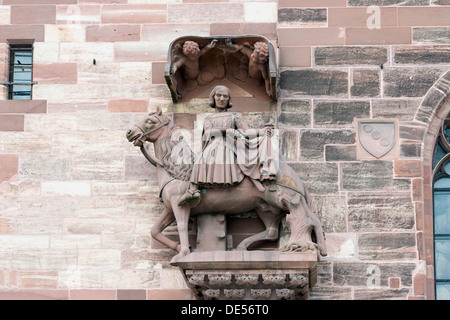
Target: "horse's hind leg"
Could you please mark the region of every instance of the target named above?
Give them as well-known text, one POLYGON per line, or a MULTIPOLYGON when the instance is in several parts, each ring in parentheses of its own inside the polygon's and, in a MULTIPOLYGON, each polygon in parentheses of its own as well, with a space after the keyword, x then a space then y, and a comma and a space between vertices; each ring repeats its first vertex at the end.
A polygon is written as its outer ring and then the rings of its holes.
POLYGON ((175 221, 175 217, 172 212, 165 208, 154 225, 151 230, 151 236, 156 240, 164 244, 173 250, 180 251, 180 245, 177 243, 171 240, 162 234, 163 229, 164 230, 175 221))
POLYGON ((246 250, 253 244, 258 241, 267 240, 274 241, 278 239, 279 235, 279 227, 280 221, 283 216, 277 209, 275 212, 273 208, 263 208, 259 207, 255 209, 255 210, 261 220, 266 228, 265 230, 252 236, 245 239, 237 246, 236 250, 246 250))
POLYGON ((175 262, 177 258, 185 256, 190 253, 190 250, 188 238, 188 222, 190 214, 190 207, 187 208, 178 206, 176 201, 171 204, 173 208, 178 230, 180 242, 180 247, 179 252, 172 260, 172 262, 175 262))

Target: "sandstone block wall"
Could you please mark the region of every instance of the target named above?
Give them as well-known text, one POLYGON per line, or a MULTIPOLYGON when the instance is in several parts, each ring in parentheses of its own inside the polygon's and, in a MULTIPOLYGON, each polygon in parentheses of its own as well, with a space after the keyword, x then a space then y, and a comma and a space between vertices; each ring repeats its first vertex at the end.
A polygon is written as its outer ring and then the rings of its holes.
POLYGON ((9 43, 34 43, 33 101, 8 101, 6 85, 0 87, 0 298, 99 299, 191 299, 192 295, 177 270, 168 265, 174 252, 151 240, 149 231, 161 211, 154 169, 125 138, 126 130, 158 105, 164 108, 181 128, 193 129, 208 109, 202 100, 173 106, 163 74, 170 42, 183 35, 203 36, 257 34, 267 37, 276 48, 279 75, 278 102, 265 109, 238 107, 251 124, 258 125, 272 115, 279 129, 282 159, 289 162, 306 182, 324 225, 330 255, 320 262, 318 283, 311 293, 311 299, 433 299, 433 270, 431 214, 430 161, 433 143, 432 137, 445 113, 445 99, 449 93, 450 43, 450 2, 443 0, 384 1, 380 0, 282 0, 276 1, 214 0, 0 0, 0 82, 8 81, 9 43), (379 159, 361 156, 357 128, 359 119, 390 119, 399 125, 394 154, 379 159))

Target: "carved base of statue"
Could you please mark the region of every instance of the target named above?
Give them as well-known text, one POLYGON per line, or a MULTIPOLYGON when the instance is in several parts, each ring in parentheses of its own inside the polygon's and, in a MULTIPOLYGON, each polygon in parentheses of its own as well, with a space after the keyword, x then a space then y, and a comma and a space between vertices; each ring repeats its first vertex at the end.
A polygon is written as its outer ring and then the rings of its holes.
POLYGON ((309 296, 309 289, 317 282, 317 266, 318 258, 316 250, 302 253, 289 253, 274 251, 211 251, 209 252, 196 252, 179 259, 173 264, 181 268, 188 284, 199 299, 212 300, 307 300, 309 296))

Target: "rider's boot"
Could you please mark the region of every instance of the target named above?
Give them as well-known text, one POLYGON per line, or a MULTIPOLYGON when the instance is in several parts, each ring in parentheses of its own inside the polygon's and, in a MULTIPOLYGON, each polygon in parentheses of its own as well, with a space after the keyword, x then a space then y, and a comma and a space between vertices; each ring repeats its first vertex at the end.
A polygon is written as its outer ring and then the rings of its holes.
POLYGON ((178 202, 178 206, 183 206, 188 202, 199 201, 200 199, 200 192, 197 185, 191 182, 188 189, 186 191, 179 199, 178 202))

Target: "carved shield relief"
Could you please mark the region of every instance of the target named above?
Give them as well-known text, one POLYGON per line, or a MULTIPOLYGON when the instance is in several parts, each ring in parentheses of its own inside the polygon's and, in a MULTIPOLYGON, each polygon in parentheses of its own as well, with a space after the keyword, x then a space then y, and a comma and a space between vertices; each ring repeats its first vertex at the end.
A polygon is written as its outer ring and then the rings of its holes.
POLYGON ((360 120, 358 123, 358 156, 360 159, 387 158, 396 158, 397 156, 398 127, 396 120, 360 120))

